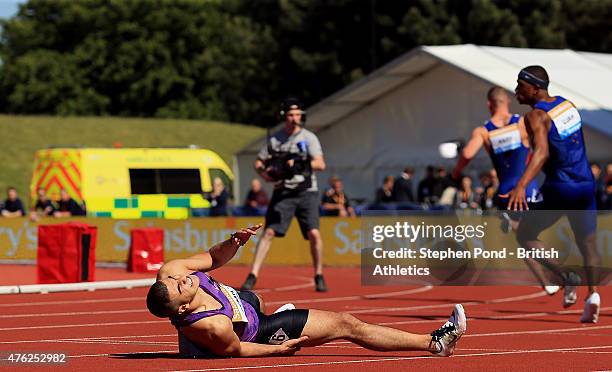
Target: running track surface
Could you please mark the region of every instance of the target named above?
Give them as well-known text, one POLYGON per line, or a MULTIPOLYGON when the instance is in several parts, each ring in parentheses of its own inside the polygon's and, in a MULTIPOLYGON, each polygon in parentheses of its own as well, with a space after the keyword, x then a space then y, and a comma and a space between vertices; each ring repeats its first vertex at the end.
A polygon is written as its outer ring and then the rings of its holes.
MULTIPOLYGON (((367 371, 439 370, 555 371, 562 370, 610 370, 612 363, 612 287, 600 287, 603 305, 599 324, 582 325, 578 321, 586 288, 579 288, 579 303, 568 309, 561 309, 561 292, 551 298, 535 287, 361 287, 358 268, 327 268, 326 275, 331 291, 323 294, 315 292, 312 285, 312 269, 305 267, 265 267, 258 284, 269 311, 287 302, 292 302, 300 307, 349 312, 367 322, 391 326, 417 333, 428 333, 437 328, 446 320, 454 303, 463 303, 468 317, 468 331, 459 344, 454 358, 438 358, 422 352, 372 352, 341 340, 316 348, 304 348, 293 357, 238 359, 178 359, 175 329, 166 321, 148 314, 145 304, 146 288, 37 295, 0 295, 0 353, 59 352, 68 354, 68 364, 44 365, 55 370, 120 371, 196 371, 268 370, 287 371, 367 371)), ((215 271, 213 276, 227 284, 239 287, 247 272, 245 267, 231 266, 215 271)))

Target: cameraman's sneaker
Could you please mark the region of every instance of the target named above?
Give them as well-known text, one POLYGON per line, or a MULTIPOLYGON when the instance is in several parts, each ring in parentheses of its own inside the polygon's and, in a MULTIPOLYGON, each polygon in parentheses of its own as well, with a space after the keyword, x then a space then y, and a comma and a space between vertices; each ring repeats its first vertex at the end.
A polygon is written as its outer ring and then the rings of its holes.
POLYGON ((585 303, 584 310, 580 320, 583 323, 597 323, 599 315, 600 305, 600 297, 598 293, 594 292, 588 298, 585 303))
POLYGON ((249 273, 249 274, 247 277, 247 278, 241 287, 240 290, 252 290, 256 284, 257 278, 253 273, 249 273))
POLYGON ((579 276, 573 272, 567 272, 563 273, 564 283, 564 295, 562 304, 565 309, 571 306, 576 303, 577 299, 576 286, 580 284, 581 281, 579 276))
POLYGON ((327 292, 328 290, 324 278, 322 274, 317 274, 314 279, 315 283, 315 288, 317 292, 327 292))
POLYGON ((452 313, 447 322, 437 330, 431 333, 432 339, 431 337, 430 345, 434 343, 436 351, 432 351, 432 354, 443 357, 451 356, 454 352, 456 344, 461 337, 466 332, 467 326, 467 322, 464 310, 461 304, 456 304, 452 313))

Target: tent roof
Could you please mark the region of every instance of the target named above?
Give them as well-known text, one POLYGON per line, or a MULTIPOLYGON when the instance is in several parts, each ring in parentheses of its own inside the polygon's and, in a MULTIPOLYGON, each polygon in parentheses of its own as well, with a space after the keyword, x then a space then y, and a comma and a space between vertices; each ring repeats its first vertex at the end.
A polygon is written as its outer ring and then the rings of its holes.
MULTIPOLYGON (((383 66, 367 76, 351 84, 308 109, 308 127, 315 131, 330 125, 374 102, 382 96, 418 78, 440 64, 448 64, 490 84, 500 86, 510 91, 515 89, 517 72, 524 66, 537 64, 545 67, 551 78, 550 90, 553 94, 567 97, 579 108, 584 117, 586 125, 612 137, 612 96, 607 89, 612 85, 612 54, 578 52, 567 49, 535 49, 482 46, 467 44, 447 46, 421 46, 410 51, 383 66)), ((247 152, 256 151, 263 143, 263 138, 242 150, 247 152)))

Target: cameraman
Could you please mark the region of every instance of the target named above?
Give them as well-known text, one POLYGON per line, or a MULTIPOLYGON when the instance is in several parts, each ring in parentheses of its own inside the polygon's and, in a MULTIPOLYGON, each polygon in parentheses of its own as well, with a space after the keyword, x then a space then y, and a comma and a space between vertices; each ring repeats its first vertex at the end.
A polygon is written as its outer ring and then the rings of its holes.
POLYGON ((326 168, 320 143, 316 135, 303 127, 306 118, 302 103, 294 98, 288 98, 281 103, 280 116, 284 121, 284 128, 269 137, 266 145, 261 150, 255 163, 255 168, 259 175, 268 182, 275 182, 274 191, 266 213, 264 234, 258 242, 251 271, 241 289, 249 290, 254 287, 262 264, 269 250, 272 240, 275 236, 284 237, 289 227, 293 216, 297 217, 303 237, 309 240, 315 273, 315 289, 320 292, 328 291, 322 273, 322 257, 323 245, 319 228, 319 203, 317 181, 314 171, 321 171, 326 168))

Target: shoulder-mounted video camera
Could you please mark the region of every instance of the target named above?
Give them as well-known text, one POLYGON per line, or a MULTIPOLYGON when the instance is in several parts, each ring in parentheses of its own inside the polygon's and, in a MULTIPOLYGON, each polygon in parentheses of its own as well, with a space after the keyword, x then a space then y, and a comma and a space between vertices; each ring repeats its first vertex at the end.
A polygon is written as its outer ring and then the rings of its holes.
POLYGON ((306 141, 301 141, 297 143, 298 152, 279 151, 271 149, 269 144, 269 149, 270 158, 267 160, 265 165, 268 170, 268 175, 275 180, 286 180, 294 178, 295 175, 301 175, 308 179, 312 173, 312 170, 310 164, 310 157, 308 151, 308 147, 306 141))

